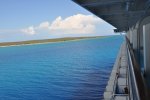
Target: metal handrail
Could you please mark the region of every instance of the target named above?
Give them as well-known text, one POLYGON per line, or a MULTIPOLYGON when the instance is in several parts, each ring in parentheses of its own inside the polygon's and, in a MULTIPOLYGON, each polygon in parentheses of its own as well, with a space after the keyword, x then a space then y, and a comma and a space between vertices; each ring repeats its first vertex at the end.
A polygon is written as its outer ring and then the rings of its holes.
POLYGON ((143 78, 141 74, 140 68, 135 58, 133 50, 129 41, 127 37, 126 38, 127 50, 128 56, 129 68, 130 86, 131 84, 130 88, 130 92, 132 92, 131 100, 148 100, 148 98, 146 94, 145 84, 144 83, 143 78))
MULTIPOLYGON (((130 77, 130 87, 132 87, 130 89, 132 88, 132 90, 130 92, 132 92, 132 98, 133 98, 133 100, 140 100, 140 97, 139 97, 139 91, 138 91, 137 82, 136 82, 135 73, 134 73, 133 64, 131 59, 131 55, 130 55, 129 49, 127 51, 128 52, 128 59, 129 59, 129 77, 130 77), (135 90, 135 92, 133 92, 135 90), (133 90, 133 89, 135 89, 133 90), (132 80, 132 81, 131 81, 132 80), (132 85, 132 86, 131 86, 132 85), (133 95, 134 94, 134 95, 133 95)), ((129 48, 128 45, 127 48, 129 48)))

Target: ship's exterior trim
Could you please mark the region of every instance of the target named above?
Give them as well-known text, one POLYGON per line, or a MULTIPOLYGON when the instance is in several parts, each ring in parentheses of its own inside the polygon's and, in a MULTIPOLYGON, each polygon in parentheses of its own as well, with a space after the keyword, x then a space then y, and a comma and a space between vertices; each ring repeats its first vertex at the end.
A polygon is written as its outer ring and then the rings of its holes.
POLYGON ((134 26, 142 17, 147 16, 148 12, 149 14, 149 9, 148 9, 150 4, 149 0, 72 0, 81 6, 88 10, 94 14, 107 22, 116 28, 120 32, 128 31, 130 27, 134 26))

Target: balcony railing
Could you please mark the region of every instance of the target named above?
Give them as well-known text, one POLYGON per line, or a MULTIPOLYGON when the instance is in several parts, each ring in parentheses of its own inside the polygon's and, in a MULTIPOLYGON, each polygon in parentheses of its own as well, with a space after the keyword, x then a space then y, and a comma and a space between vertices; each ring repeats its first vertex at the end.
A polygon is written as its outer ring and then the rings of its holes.
POLYGON ((146 100, 150 100, 150 99, 148 99, 148 93, 146 88, 145 87, 144 79, 141 73, 140 68, 140 67, 137 62, 135 58, 135 56, 133 50, 129 41, 127 37, 126 36, 127 51, 128 59, 129 75, 129 86, 130 96, 130 100, 146 100))

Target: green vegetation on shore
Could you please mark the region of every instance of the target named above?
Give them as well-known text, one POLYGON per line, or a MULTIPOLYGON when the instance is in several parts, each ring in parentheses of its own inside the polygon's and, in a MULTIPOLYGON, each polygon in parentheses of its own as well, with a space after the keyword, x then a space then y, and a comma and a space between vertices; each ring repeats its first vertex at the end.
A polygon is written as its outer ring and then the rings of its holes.
POLYGON ((62 38, 50 39, 36 40, 23 41, 17 42, 8 42, 0 43, 0 46, 10 46, 19 45, 23 45, 36 44, 46 43, 57 42, 62 42, 76 40, 84 39, 97 38, 101 38, 106 36, 95 36, 93 37, 68 37, 62 38))

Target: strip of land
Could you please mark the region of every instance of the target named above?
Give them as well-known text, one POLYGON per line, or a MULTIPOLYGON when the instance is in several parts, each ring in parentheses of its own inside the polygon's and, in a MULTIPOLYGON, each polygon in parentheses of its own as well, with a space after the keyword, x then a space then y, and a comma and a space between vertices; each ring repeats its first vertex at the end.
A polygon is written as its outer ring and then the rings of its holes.
POLYGON ((70 41, 77 40, 86 39, 97 38, 101 38, 106 36, 96 36, 94 37, 71 37, 59 38, 51 39, 37 40, 21 41, 19 42, 6 42, 0 43, 0 47, 12 46, 25 45, 38 44, 50 43, 57 42, 61 42, 70 41))

